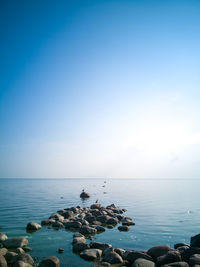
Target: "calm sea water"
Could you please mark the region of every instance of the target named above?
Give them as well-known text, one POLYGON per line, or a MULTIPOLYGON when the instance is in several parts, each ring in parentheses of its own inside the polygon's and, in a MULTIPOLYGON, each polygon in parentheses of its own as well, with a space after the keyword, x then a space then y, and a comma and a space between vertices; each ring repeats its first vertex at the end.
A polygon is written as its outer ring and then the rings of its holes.
POLYGON ((160 244, 168 244, 171 246, 178 242, 189 242, 191 236, 200 233, 200 196, 199 192, 200 184, 200 180, 177 180, 113 179, 107 180, 106 187, 101 187, 104 185, 103 180, 99 179, 0 179, 0 232, 4 232, 10 237, 19 237, 23 236, 29 239, 29 243, 33 250, 30 255, 42 258, 48 256, 54 255, 58 256, 61 261, 61 266, 91 266, 92 264, 83 260, 78 256, 72 253, 72 237, 73 233, 63 230, 58 231, 51 229, 43 228, 39 231, 33 234, 27 234, 25 229, 28 222, 33 221, 40 223, 42 219, 48 218, 52 212, 53 213, 60 209, 78 205, 86 207, 91 205, 97 198, 102 205, 114 203, 121 208, 127 208, 126 215, 132 217, 136 223, 129 232, 120 232, 115 228, 111 230, 107 229, 105 233, 99 234, 94 237, 96 241, 108 242, 115 247, 119 247, 127 249, 146 250, 152 246, 160 244), (92 194, 91 198, 86 201, 82 202, 79 195, 83 188, 92 194), (64 253, 59 255, 57 251, 61 246, 64 250, 64 253))

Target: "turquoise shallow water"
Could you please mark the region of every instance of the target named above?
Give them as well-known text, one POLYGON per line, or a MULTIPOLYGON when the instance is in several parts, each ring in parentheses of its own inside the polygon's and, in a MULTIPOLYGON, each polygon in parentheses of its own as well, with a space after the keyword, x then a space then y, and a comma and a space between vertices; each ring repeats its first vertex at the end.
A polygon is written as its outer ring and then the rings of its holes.
POLYGON ((54 255, 58 256, 61 261, 61 266, 92 266, 92 264, 83 260, 78 256, 72 253, 72 247, 71 245, 73 233, 63 230, 58 231, 51 229, 43 228, 39 231, 33 234, 28 234, 25 229, 26 225, 29 221, 35 221, 40 223, 42 219, 48 218, 52 212, 53 213, 60 209, 78 205, 87 207, 94 203, 97 198, 102 205, 114 203, 121 208, 127 208, 126 215, 132 217, 136 223, 129 232, 120 232, 115 228, 111 230, 107 229, 105 233, 94 236, 96 241, 108 242, 114 246, 128 249, 145 250, 154 245, 161 244, 168 244, 171 246, 178 242, 189 242, 191 236, 200 233, 200 196, 199 192, 200 184, 200 180, 177 180, 113 179, 107 180, 106 187, 102 187, 104 184, 102 179, 0 179, 0 231, 5 233, 10 237, 14 237, 23 236, 29 239, 29 243, 33 250, 30 255, 42 258, 48 256, 54 255), (91 198, 84 202, 78 197, 83 188, 92 194, 91 198), (60 246, 64 249, 64 254, 58 254, 57 251, 60 246))

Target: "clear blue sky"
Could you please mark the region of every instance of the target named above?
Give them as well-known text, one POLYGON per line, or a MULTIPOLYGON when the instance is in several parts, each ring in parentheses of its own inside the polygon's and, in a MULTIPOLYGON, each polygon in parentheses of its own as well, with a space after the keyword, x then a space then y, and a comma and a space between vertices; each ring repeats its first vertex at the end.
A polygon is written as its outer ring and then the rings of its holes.
POLYGON ((166 0, 93 0, 69 1, 1 0, 0 5, 0 25, 1 29, 0 42, 0 69, 1 73, 0 88, 0 177, 65 177, 168 178, 200 178, 200 15, 200 0, 166 0))

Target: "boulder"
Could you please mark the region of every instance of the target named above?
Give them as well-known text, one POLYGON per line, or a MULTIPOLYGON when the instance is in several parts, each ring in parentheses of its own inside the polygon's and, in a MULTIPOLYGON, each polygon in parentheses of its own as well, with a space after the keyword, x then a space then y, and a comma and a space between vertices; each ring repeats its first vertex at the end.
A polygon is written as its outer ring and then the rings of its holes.
POLYGON ((28 247, 29 246, 24 246, 23 249, 25 252, 29 252, 32 251, 32 248, 28 247))
POLYGON ((181 257, 181 255, 179 251, 173 250, 175 251, 169 251, 164 255, 158 257, 157 260, 157 264, 161 266, 164 265, 171 263, 178 262, 182 260, 181 257))
POLYGON ((58 228, 56 229, 63 228, 64 227, 63 223, 59 221, 55 221, 52 225, 53 228, 58 228))
POLYGON ((7 263, 5 257, 2 255, 0 255, 0 267, 7 267, 7 263))
POLYGON ((86 235, 89 234, 87 235, 91 234, 95 234, 97 231, 95 228, 88 226, 85 225, 81 227, 79 232, 82 234, 86 235))
POLYGON ((121 225, 123 226, 119 226, 118 229, 120 231, 126 231, 126 232, 130 230, 130 227, 127 225, 121 225))
POLYGON ((77 229, 81 228, 82 224, 78 221, 69 221, 71 222, 66 222, 65 224, 65 228, 68 229, 73 228, 77 229))
POLYGON ((65 219, 72 218, 74 216, 74 212, 70 210, 66 211, 63 213, 63 215, 65 219))
POLYGON ((85 250, 90 249, 90 245, 86 243, 82 243, 84 242, 80 243, 75 243, 73 246, 73 252, 76 253, 80 253, 85 250))
POLYGON ((190 257, 195 254, 200 254, 200 248, 196 247, 188 247, 182 246, 184 247, 179 247, 177 250, 180 252, 182 260, 183 261, 189 262, 190 257))
POLYGON ((49 219, 53 219, 57 221, 61 221, 61 223, 64 219, 64 217, 58 213, 53 213, 49 218, 49 219))
POLYGON ((174 245, 174 249, 176 249, 180 247, 184 247, 182 246, 186 247, 185 246, 189 247, 189 245, 185 243, 178 243, 174 245))
POLYGON ((135 260, 132 266, 133 267, 154 267, 156 266, 154 262, 152 261, 147 260, 142 258, 139 258, 135 260))
POLYGON ((126 225, 130 226, 131 225, 135 225, 135 224, 132 219, 133 218, 128 217, 124 217, 121 221, 122 225, 126 225))
POLYGON ((9 251, 5 248, 1 248, 0 251, 0 257, 2 255, 3 256, 9 251))
POLYGON ((41 225, 37 224, 39 223, 33 222, 29 222, 26 227, 26 230, 29 231, 36 231, 40 229, 41 229, 41 225))
POLYGON ((8 239, 7 235, 5 235, 5 234, 0 232, 0 243, 1 243, 7 239, 8 239))
POLYGON ((123 262, 123 260, 121 256, 117 253, 113 251, 109 251, 105 253, 103 257, 103 261, 107 262, 111 264, 119 264, 123 262))
POLYGON ((9 238, 4 241, 3 242, 3 246, 9 249, 10 248, 17 248, 22 247, 28 245, 28 240, 25 238, 9 238))
POLYGON ((80 198, 85 199, 85 198, 89 198, 90 196, 90 194, 86 192, 83 191, 80 195, 80 198))
POLYGON ((9 251, 4 255, 6 256, 4 256, 8 264, 9 265, 10 265, 17 261, 17 258, 15 258, 19 255, 18 254, 14 252, 9 251))
POLYGON ((43 260, 39 263, 39 267, 58 267, 60 266, 60 262, 58 258, 54 256, 50 256, 52 257, 48 257, 43 260))
POLYGON ((167 245, 157 245, 159 246, 155 246, 151 248, 147 251, 147 254, 151 256, 154 259, 158 259, 156 258, 165 254, 169 251, 171 251, 171 248, 167 245))
POLYGON ((105 232, 106 231, 104 227, 99 225, 98 224, 95 228, 97 231, 97 233, 105 232))
POLYGON ((44 219, 46 220, 42 220, 41 223, 42 226, 48 226, 53 224, 56 220, 52 219, 44 219))
POLYGON ((73 245, 79 243, 85 243, 86 241, 85 237, 83 236, 75 236, 73 239, 72 245, 73 243, 73 245))
POLYGON ((196 265, 200 265, 200 254, 195 254, 191 256, 189 260, 189 265, 192 266, 196 265))
POLYGON ((15 253, 20 254, 25 253, 24 249, 20 248, 18 248, 14 250, 15 253))
POLYGON ((188 263, 183 261, 179 261, 181 262, 176 262, 167 264, 162 266, 163 267, 189 267, 188 263))
POLYGON ((114 252, 118 253, 123 259, 125 252, 125 250, 120 248, 115 248, 114 251, 114 252))
POLYGON ((145 259, 151 261, 153 261, 152 257, 145 252, 140 251, 130 250, 131 251, 126 251, 124 255, 124 259, 127 260, 132 263, 139 258, 145 259))
POLYGON ((92 261, 96 260, 100 258, 102 254, 102 251, 98 249, 87 249, 83 251, 80 254, 81 258, 86 259, 84 260, 92 261))
POLYGON ((29 264, 32 265, 34 264, 34 260, 33 259, 29 254, 25 253, 21 254, 18 254, 15 258, 15 263, 17 261, 21 261, 29 264))
POLYGON ((92 204, 90 208, 91 209, 100 209, 101 208, 101 204, 95 203, 97 204, 92 204))
POLYGON ((106 215, 103 215, 96 217, 96 220, 101 222, 102 223, 106 224, 107 222, 110 218, 110 216, 106 215))
POLYGON ((106 223, 107 224, 115 225, 118 224, 118 219, 113 217, 114 218, 109 218, 106 223))
POLYGON ((29 264, 22 261, 18 261, 14 263, 13 267, 31 267, 33 266, 29 264))
POLYGON ((200 234, 196 235, 192 237, 191 236, 190 245, 192 247, 200 247, 200 234))

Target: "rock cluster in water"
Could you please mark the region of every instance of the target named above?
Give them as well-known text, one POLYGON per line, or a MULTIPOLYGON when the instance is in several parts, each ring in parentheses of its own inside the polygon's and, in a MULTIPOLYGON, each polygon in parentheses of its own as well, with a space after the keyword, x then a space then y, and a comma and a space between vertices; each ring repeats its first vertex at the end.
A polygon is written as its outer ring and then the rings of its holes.
POLYGON ((27 253, 31 251, 31 249, 28 245, 28 240, 25 238, 8 238, 5 234, 1 233, 0 234, 0 267, 53 267, 58 267, 60 266, 60 262, 58 258, 54 256, 43 259, 39 264, 36 264, 33 259, 33 258, 27 253))

